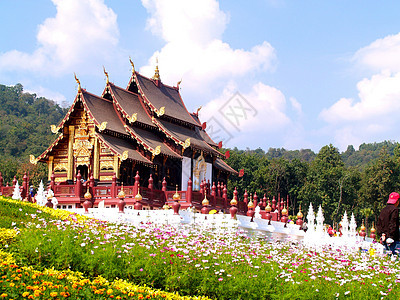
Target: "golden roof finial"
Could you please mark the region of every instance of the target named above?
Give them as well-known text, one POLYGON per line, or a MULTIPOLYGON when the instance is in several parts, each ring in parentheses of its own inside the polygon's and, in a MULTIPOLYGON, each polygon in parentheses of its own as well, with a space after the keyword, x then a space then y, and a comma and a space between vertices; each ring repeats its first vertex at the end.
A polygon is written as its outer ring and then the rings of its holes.
POLYGON ((130 57, 129 58, 130 62, 132 66, 132 73, 136 73, 135 72, 134 64, 130 57))
POLYGON ((158 58, 157 56, 156 60, 155 75, 154 73, 153 79, 156 80, 160 80, 159 68, 158 67, 158 58))
POLYGON ((179 89, 181 82, 182 84, 182 78, 181 80, 177 82, 177 88, 179 89))
POLYGON ((109 77, 108 72, 106 72, 105 68, 103 65, 103 70, 105 75, 106 75, 107 80, 106 82, 108 85, 109 81, 109 77))
POLYGON ((197 116, 199 112, 202 108, 202 106, 201 106, 197 109, 196 114, 197 116))
POLYGON ((74 74, 75 79, 78 84, 78 91, 80 94, 81 90, 81 84, 75 73, 74 74))

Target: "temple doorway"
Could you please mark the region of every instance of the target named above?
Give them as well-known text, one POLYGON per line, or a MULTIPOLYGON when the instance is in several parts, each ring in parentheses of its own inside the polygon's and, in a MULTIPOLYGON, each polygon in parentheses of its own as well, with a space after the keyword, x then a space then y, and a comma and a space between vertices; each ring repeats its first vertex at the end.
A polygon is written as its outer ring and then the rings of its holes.
POLYGON ((85 165, 82 165, 78 166, 76 170, 76 173, 77 175, 79 171, 81 175, 81 178, 85 181, 89 180, 88 179, 88 167, 85 165))

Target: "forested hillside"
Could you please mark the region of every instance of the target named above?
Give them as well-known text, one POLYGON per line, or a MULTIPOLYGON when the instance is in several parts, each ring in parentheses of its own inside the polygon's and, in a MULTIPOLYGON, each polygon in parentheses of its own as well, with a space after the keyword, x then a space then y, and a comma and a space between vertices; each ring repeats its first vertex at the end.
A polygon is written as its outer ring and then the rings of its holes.
MULTIPOLYGON (((362 218, 372 222, 392 191, 400 192, 400 147, 397 142, 385 141, 380 143, 362 144, 357 151, 350 145, 345 152, 341 153, 332 145, 323 146, 317 154, 310 149, 288 150, 283 148, 257 149, 253 150, 225 149, 230 151, 229 164, 236 170, 244 169, 244 177, 231 176, 228 183, 229 198, 235 186, 238 190, 242 196, 246 188, 250 194, 255 192, 262 197, 265 193, 270 199, 274 196, 289 197, 291 204, 290 214, 295 215, 301 203, 304 215, 311 201, 316 209, 320 203, 324 210, 326 221, 330 223, 339 221, 345 210, 355 213, 358 221, 362 218)), ((50 132, 50 124, 58 124, 67 112, 67 108, 62 108, 52 101, 23 91, 23 86, 19 84, 11 86, 0 85, 0 169, 6 182, 10 182, 15 173, 20 181, 24 172, 29 170, 33 185, 37 185, 41 179, 47 180, 47 170, 44 164, 33 165, 29 163, 29 154, 40 155, 54 140, 56 136, 50 132)))
POLYGON ((18 173, 19 175, 23 174, 23 169, 29 170, 33 178, 37 172, 45 175, 45 167, 40 164, 36 167, 29 164, 29 155, 32 154, 36 156, 40 155, 50 144, 55 139, 55 135, 50 132, 50 124, 58 124, 65 114, 68 109, 62 108, 51 100, 28 93, 24 92, 21 83, 14 86, 0 85, 0 170, 3 174, 5 181, 10 181, 10 177, 18 173))

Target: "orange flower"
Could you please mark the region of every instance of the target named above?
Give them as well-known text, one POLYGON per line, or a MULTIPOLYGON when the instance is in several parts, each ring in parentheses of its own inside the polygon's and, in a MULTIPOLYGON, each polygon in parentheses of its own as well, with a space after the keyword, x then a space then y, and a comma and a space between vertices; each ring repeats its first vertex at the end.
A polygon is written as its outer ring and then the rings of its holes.
POLYGON ((107 291, 107 295, 108 295, 112 294, 113 290, 112 289, 108 289, 107 291))
POLYGON ((52 297, 57 297, 58 293, 56 292, 51 292, 50 295, 52 297))
POLYGON ((4 293, 3 292, 0 296, 2 298, 4 298, 8 296, 8 294, 4 293))

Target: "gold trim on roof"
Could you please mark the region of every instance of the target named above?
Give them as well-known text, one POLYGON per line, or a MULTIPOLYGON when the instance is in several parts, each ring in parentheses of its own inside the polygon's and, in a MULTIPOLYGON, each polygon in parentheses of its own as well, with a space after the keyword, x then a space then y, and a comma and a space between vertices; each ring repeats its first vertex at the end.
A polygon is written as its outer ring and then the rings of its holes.
POLYGON ((136 122, 137 120, 137 113, 136 113, 132 114, 133 115, 129 118, 129 122, 132 123, 136 122))
POLYGON ((160 108, 159 111, 156 111, 157 116, 159 117, 165 114, 165 107, 164 106, 160 108))
POLYGON ((60 127, 58 127, 55 125, 50 125, 51 129, 51 132, 55 134, 56 133, 59 131, 60 127))
POLYGON ((159 155, 161 151, 161 146, 160 145, 158 146, 151 152, 153 156, 159 155))
POLYGON ((124 151, 121 157, 122 162, 123 161, 127 159, 128 157, 128 150, 124 151))
POLYGON ((103 122, 99 125, 98 126, 100 132, 106 129, 107 123, 105 120, 104 122, 103 122))
POLYGON ((36 165, 38 160, 36 159, 35 159, 34 155, 30 155, 30 163, 34 165, 36 165))
POLYGON ((184 143, 183 148, 185 149, 189 147, 191 143, 190 138, 187 138, 184 143))

